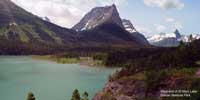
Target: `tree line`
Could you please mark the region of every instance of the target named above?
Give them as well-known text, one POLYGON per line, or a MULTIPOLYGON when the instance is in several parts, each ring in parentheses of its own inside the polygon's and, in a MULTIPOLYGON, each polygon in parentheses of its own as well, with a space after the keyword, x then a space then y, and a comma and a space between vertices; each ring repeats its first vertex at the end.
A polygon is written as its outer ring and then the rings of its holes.
MULTIPOLYGON (((89 100, 88 96, 89 96, 88 92, 85 91, 82 95, 82 97, 81 97, 79 92, 78 89, 75 89, 73 92, 70 100, 89 100)), ((27 96, 26 100, 36 100, 36 98, 34 94, 32 93, 34 92, 29 92, 27 95, 27 96)))

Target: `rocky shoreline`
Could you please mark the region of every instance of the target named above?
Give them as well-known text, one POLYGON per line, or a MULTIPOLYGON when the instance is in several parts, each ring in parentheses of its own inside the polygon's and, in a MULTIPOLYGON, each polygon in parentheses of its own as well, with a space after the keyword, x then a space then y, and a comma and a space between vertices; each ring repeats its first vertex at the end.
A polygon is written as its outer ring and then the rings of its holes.
MULTIPOLYGON (((163 90, 178 89, 188 89, 194 86, 192 85, 198 83, 198 81, 196 81, 200 78, 199 74, 200 70, 199 68, 194 75, 190 75, 186 73, 182 76, 183 75, 177 76, 174 75, 168 76, 163 79, 151 90, 147 90, 146 84, 144 79, 143 78, 139 79, 133 78, 133 76, 132 76, 125 78, 120 78, 116 80, 112 81, 110 81, 107 83, 106 84, 102 90, 97 93, 96 94, 93 98, 92 100, 163 100, 160 95, 162 93, 159 91, 163 90), (186 83, 188 84, 185 84, 186 83)), ((183 100, 181 98, 177 99, 178 98, 172 98, 169 100, 183 100)), ((176 74, 175 72, 174 74, 176 74)))

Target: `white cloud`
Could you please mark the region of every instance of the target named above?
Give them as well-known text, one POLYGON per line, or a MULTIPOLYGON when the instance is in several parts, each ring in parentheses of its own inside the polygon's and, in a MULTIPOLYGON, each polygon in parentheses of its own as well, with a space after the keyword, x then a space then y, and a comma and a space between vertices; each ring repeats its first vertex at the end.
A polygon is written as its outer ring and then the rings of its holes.
POLYGON ((175 19, 170 17, 167 17, 165 20, 166 22, 171 23, 175 21, 175 19))
POLYGON ((152 31, 146 27, 142 26, 140 26, 136 25, 135 27, 137 31, 138 31, 143 34, 143 35, 148 36, 152 35, 152 31))
POLYGON ((166 30, 166 26, 158 24, 153 25, 155 26, 155 30, 160 33, 161 32, 165 31, 166 30))
POLYGON ((174 25, 174 29, 182 29, 183 27, 182 23, 180 22, 175 22, 174 25))
POLYGON ((170 25, 172 30, 178 29, 182 29, 183 28, 183 24, 179 21, 174 19, 175 18, 168 17, 165 19, 165 23, 166 22, 170 25))
POLYGON ((128 3, 127 2, 127 0, 96 0, 102 5, 109 5, 114 3, 115 4, 118 6, 124 4, 128 3))
POLYGON ((110 5, 114 3, 118 6, 120 6, 124 4, 128 0, 12 0, 13 2, 30 12, 34 14, 42 17, 46 16, 50 18, 51 22, 66 27, 71 27, 77 23, 84 15, 94 7, 99 6, 110 5))
POLYGON ((144 0, 145 5, 146 5, 150 7, 158 7, 164 9, 168 9, 173 8, 182 9, 184 7, 184 3, 179 0, 144 0))

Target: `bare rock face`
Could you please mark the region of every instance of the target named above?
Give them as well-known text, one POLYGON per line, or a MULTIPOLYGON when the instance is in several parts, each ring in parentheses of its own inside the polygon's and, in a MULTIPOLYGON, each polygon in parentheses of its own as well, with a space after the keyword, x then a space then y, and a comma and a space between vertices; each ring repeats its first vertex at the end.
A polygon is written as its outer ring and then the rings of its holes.
POLYGON ((122 28, 124 28, 122 24, 122 22, 116 7, 114 4, 111 6, 99 7, 93 8, 90 12, 85 15, 81 21, 72 28, 73 29, 77 31, 80 31, 92 29, 104 23, 114 23, 121 27, 122 28))
MULTIPOLYGON (((146 76, 142 76, 142 74, 136 74, 132 76, 127 76, 115 79, 110 81, 104 86, 103 90, 97 93, 92 100, 146 100, 152 98, 151 100, 162 100, 165 98, 161 97, 161 91, 164 90, 169 90, 186 89, 196 88, 199 83, 199 80, 197 80, 200 76, 200 69, 198 69, 193 75, 184 73, 184 74, 179 76, 175 76, 176 74, 163 77, 161 80, 148 86, 146 82, 148 82, 145 77, 146 76), (140 77, 137 76, 141 75, 140 76, 140 77)), ((176 98, 170 98, 170 100, 176 100, 176 98)), ((192 97, 196 98, 195 96, 192 97)), ((198 100, 196 99, 195 99, 193 100, 198 100)))
POLYGON ((181 35, 178 29, 176 29, 174 33, 176 37, 176 39, 180 39, 181 37, 181 35))
POLYGON ((95 40, 96 44, 94 45, 103 45, 98 43, 104 43, 109 44, 110 42, 112 46, 114 44, 125 46, 135 46, 139 45, 139 47, 144 46, 150 46, 147 40, 141 33, 137 32, 133 25, 132 24, 129 20, 122 20, 119 15, 118 11, 115 5, 114 4, 110 6, 100 7, 93 8, 90 12, 85 15, 81 21, 72 28, 74 30, 80 33, 80 38, 85 41, 88 41, 88 43, 95 40), (131 33, 129 30, 131 27, 131 33))
POLYGON ((143 98, 145 95, 145 88, 144 90, 145 86, 145 85, 143 81, 133 81, 125 82, 116 81, 112 82, 108 82, 103 89, 103 90, 97 93, 92 100, 137 100, 137 98, 143 98))

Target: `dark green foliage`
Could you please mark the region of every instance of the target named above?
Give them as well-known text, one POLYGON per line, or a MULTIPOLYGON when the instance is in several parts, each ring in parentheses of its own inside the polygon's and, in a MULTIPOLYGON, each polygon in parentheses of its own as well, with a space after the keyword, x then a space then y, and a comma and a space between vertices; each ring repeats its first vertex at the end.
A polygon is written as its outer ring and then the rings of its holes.
POLYGON ((72 52, 68 52, 64 53, 60 53, 53 55, 57 58, 79 58, 80 55, 78 53, 72 52))
POLYGON ((146 75, 145 81, 147 88, 151 88, 154 89, 155 87, 155 85, 156 87, 158 83, 159 85, 159 77, 157 77, 157 71, 151 70, 153 71, 146 71, 145 73, 145 77, 146 75))
POLYGON ((81 100, 81 98, 78 90, 76 88, 73 92, 71 99, 72 100, 81 100))
POLYGON ((107 53, 93 53, 92 56, 93 59, 96 60, 106 60, 107 58, 107 53))
POLYGON ((88 98, 89 94, 85 91, 82 96, 82 99, 80 100, 90 100, 88 98))
POLYGON ((179 47, 173 48, 151 48, 147 49, 129 50, 119 51, 115 51, 111 53, 108 53, 105 63, 108 66, 119 66, 124 67, 129 69, 127 70, 133 69, 134 72, 134 69, 152 69, 152 67, 156 69, 163 68, 168 68, 176 66, 176 67, 180 67, 199 66, 195 63, 200 59, 200 44, 199 42, 200 40, 196 41, 191 42, 193 43, 187 44, 182 43, 179 47))
POLYGON ((37 44, 33 43, 26 43, 16 40, 11 41, 3 39, 1 40, 0 41, 0 55, 37 55, 52 54, 60 52, 59 53, 66 51, 68 48, 66 46, 58 45, 49 44, 45 44, 41 42, 37 44), (39 44, 41 45, 38 45, 39 44))
POLYGON ((177 84, 177 87, 180 87, 177 89, 187 89, 189 92, 189 90, 192 91, 197 91, 197 93, 190 93, 190 97, 166 97, 161 99, 164 100, 199 100, 200 98, 200 78, 190 77, 191 78, 186 79, 192 83, 186 85, 186 83, 181 84, 177 84), (190 87, 185 87, 185 86, 189 86, 190 87))
MULTIPOLYGON (((124 80, 131 80, 132 76, 136 75, 138 73, 144 73, 145 78, 143 80, 146 85, 145 90, 144 92, 147 100, 151 97, 157 96, 158 91, 163 88, 166 89, 191 89, 200 91, 199 90, 199 83, 200 83, 199 79, 195 79, 195 74, 197 70, 200 67, 196 62, 200 60, 200 40, 196 40, 191 43, 181 43, 178 47, 170 48, 151 48, 147 49, 131 50, 117 51, 110 53, 108 53, 108 59, 110 60, 105 61, 107 65, 118 66, 124 67, 120 70, 120 71, 111 76, 110 75, 109 81, 115 81, 113 82, 124 80), (175 82, 171 87, 170 82, 175 82)), ((199 93, 198 94, 194 94, 191 98, 165 98, 162 100, 198 100, 200 96, 199 93)))
POLYGON ((29 92, 27 96, 27 99, 25 100, 36 100, 36 99, 33 93, 31 92, 29 92))
POLYGON ((192 33, 189 37, 189 39, 191 42, 195 40, 194 39, 192 35, 192 33))
POLYGON ((88 96, 90 95, 85 91, 82 95, 82 99, 81 97, 78 90, 76 88, 73 92, 71 99, 72 100, 89 100, 88 96))
POLYGON ((116 98, 112 96, 112 95, 111 91, 106 91, 102 96, 100 99, 101 100, 116 100, 116 98))
POLYGON ((146 97, 148 97, 148 93, 150 93, 156 90, 157 90, 158 87, 161 81, 167 77, 168 75, 167 71, 163 70, 162 71, 154 70, 147 70, 149 71, 145 71, 145 81, 144 79, 146 86, 146 90, 145 94, 146 92, 146 97))
POLYGON ((194 90, 197 90, 199 92, 196 94, 192 94, 191 99, 189 100, 200 100, 200 78, 195 78, 194 80, 193 78, 192 84, 190 88, 194 90))

